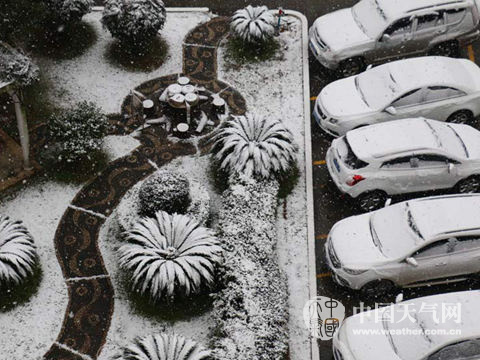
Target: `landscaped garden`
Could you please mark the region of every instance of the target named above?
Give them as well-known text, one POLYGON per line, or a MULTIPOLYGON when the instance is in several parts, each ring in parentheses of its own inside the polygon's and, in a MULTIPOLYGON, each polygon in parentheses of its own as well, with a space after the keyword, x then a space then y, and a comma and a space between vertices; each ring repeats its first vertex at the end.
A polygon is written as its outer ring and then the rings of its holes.
POLYGON ((0 83, 8 84, 9 92, 3 97, 5 134, 18 143, 25 140, 16 128, 11 94, 19 94, 29 128, 33 173, 0 193, 0 330, 3 358, 90 359, 302 359, 309 357, 310 343, 301 312, 309 296, 309 273, 305 155, 305 109, 304 66, 305 29, 299 16, 286 14, 279 23, 274 11, 262 7, 241 9, 230 18, 216 16, 203 9, 165 9, 161 0, 108 0, 103 8, 92 9, 89 0, 76 0, 68 5, 60 0, 48 0, 42 21, 29 20, 22 32, 9 34, 7 40, 18 48, 17 59, 3 60, 5 64, 21 59, 30 65, 30 72, 0 71, 0 83), (44 28, 50 41, 37 44, 34 37, 44 28), (74 45, 67 39, 82 39, 74 45))

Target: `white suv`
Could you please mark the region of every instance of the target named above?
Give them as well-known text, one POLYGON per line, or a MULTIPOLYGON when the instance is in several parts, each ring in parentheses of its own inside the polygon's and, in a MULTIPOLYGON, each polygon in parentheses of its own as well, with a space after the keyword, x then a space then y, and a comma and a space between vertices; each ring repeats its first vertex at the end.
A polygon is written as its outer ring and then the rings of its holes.
POLYGON ((415 119, 407 119, 374 125, 350 131, 344 136, 334 140, 327 152, 326 163, 331 177, 340 191, 358 200, 360 208, 368 212, 381 207, 390 195, 454 188, 461 193, 480 192, 480 132, 468 125, 452 124, 421 118, 415 119))
POLYGON ((332 12, 317 19, 310 30, 310 47, 314 55, 321 64, 330 69, 339 69, 343 76, 350 76, 359 72, 368 64, 395 58, 425 54, 452 56, 456 55, 460 46, 476 40, 479 36, 479 5, 478 0, 362 0, 353 7, 332 12))
POLYGON ((386 207, 373 212, 347 218, 336 223, 329 233, 325 248, 327 262, 334 275, 334 280, 341 285, 356 290, 361 290, 365 296, 374 296, 391 292, 396 287, 407 287, 438 284, 465 280, 470 276, 480 274, 480 194, 465 194, 463 195, 449 195, 411 200, 386 207))
POLYGON ((371 124, 405 118, 421 116, 454 123, 473 123, 474 117, 480 114, 480 68, 470 60, 441 57, 423 57, 397 61, 382 65, 366 71, 361 74, 332 82, 322 89, 317 98, 313 116, 324 131, 334 136, 344 135, 347 131, 371 124))
POLYGON ((335 360, 474 360, 480 358, 480 319, 478 308, 480 301, 480 291, 476 290, 436 295, 414 299, 354 315, 347 318, 335 333, 333 340, 333 351, 335 360))

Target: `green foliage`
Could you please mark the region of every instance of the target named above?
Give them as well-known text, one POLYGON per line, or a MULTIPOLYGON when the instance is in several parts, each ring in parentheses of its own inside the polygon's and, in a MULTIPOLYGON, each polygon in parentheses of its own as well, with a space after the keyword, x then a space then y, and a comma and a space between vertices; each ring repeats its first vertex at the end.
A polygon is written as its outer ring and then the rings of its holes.
POLYGON ((280 48, 279 42, 274 38, 269 38, 263 41, 260 41, 256 43, 249 43, 238 37, 229 37, 226 48, 226 56, 236 63, 241 64, 263 62, 271 59, 275 56, 280 48))

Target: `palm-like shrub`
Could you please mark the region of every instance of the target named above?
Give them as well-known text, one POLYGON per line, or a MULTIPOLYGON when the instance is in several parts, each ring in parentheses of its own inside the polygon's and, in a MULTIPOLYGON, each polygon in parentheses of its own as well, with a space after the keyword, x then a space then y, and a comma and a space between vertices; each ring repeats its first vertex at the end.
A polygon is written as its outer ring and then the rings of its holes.
POLYGON ((274 22, 274 17, 273 15, 266 6, 253 7, 250 5, 245 8, 238 10, 233 15, 231 23, 231 28, 234 35, 249 43, 260 42, 266 41, 273 36, 275 31, 274 22))
POLYGON ((164 26, 166 19, 166 11, 164 3, 160 0, 107 0, 104 8, 102 20, 103 25, 109 30, 113 37, 117 38, 132 45, 140 46, 151 41, 164 26))
POLYGON ((117 359, 128 360, 199 360, 208 358, 211 352, 207 350, 194 341, 185 338, 176 334, 169 335, 164 333, 149 335, 141 338, 137 338, 130 346, 126 347, 122 350, 122 354, 116 357, 117 359))
POLYGON ((83 16, 90 12, 93 5, 93 0, 46 0, 46 2, 53 15, 61 22, 65 24, 76 22, 81 20, 83 16))
POLYGON ((20 221, 12 221, 8 217, 0 215, 0 284, 18 284, 22 282, 29 276, 33 274, 37 257, 36 248, 34 241, 31 235, 25 227, 20 221))
POLYGON ((212 152, 221 169, 226 170, 229 174, 238 173, 250 177, 268 179, 275 175, 280 175, 287 172, 295 161, 295 155, 296 149, 291 132, 285 128, 281 121, 254 115, 248 114, 244 116, 236 116, 225 122, 212 139, 213 143, 212 152))
POLYGON ((128 244, 123 246, 119 249, 120 257, 120 265, 131 274, 132 288, 142 294, 148 293, 153 300, 158 300, 164 298, 171 299, 176 296, 188 296, 199 293, 204 287, 209 288, 213 285, 215 268, 221 262, 222 249, 212 231, 199 225, 196 221, 187 216, 175 214, 171 215, 162 211, 158 211, 153 218, 144 218, 126 233, 128 244))

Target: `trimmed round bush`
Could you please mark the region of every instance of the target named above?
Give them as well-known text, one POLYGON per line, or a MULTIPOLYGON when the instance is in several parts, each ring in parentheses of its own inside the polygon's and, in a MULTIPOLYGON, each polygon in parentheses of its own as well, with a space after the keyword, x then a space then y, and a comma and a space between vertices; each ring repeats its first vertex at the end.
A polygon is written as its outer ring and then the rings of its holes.
POLYGON ((199 360, 209 358, 211 351, 207 350, 194 341, 185 338, 176 334, 171 334, 161 333, 159 334, 149 335, 135 339, 132 344, 122 349, 121 354, 116 357, 116 359, 127 360, 199 360))
POLYGON ((24 225, 19 221, 13 221, 7 216, 0 215, 0 283, 3 285, 15 284, 16 285, 21 283, 29 276, 33 275, 37 257, 36 247, 31 235, 24 225))
POLYGON ((143 295, 148 294, 153 301, 164 299, 170 300, 176 297, 187 297, 199 293, 206 288, 211 288, 214 282, 214 273, 222 258, 222 248, 211 230, 201 226, 194 220, 188 216, 176 214, 171 215, 160 210, 154 217, 144 218, 125 234, 128 244, 123 246, 119 249, 120 259, 120 266, 130 274, 133 290, 143 295))
POLYGON ((62 111, 51 116, 48 124, 49 134, 53 142, 50 148, 50 156, 57 162, 75 163, 81 161, 88 160, 93 152, 100 150, 104 138, 107 134, 108 126, 108 121, 106 116, 95 104, 87 102, 81 102, 75 108, 62 111))
POLYGON ((166 19, 166 10, 163 1, 159 0, 107 0, 103 11, 102 24, 109 30, 113 37, 118 38, 121 42, 126 42, 133 46, 138 47, 150 43, 164 26, 166 19))
POLYGON ((255 43, 264 42, 273 37, 275 30, 274 24, 275 20, 273 15, 266 6, 253 7, 250 5, 245 8, 236 11, 233 16, 231 22, 231 28, 233 35, 248 43, 255 43))
POLYGON ((83 16, 90 12, 92 7, 94 3, 92 0, 46 0, 47 5, 51 11, 51 14, 64 24, 68 24, 73 22, 77 22, 81 20, 83 16))
POLYGON ((161 210, 170 213, 177 213, 184 214, 190 204, 189 181, 185 176, 177 172, 165 171, 159 171, 154 174, 143 183, 139 192, 139 196, 140 214, 147 216, 153 216, 156 212, 161 210))

